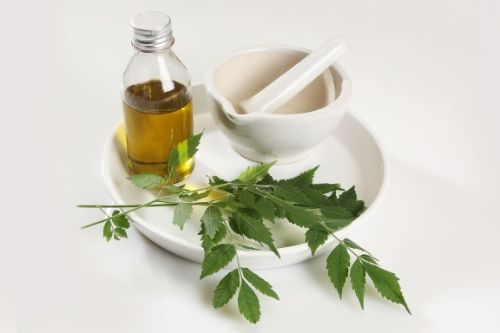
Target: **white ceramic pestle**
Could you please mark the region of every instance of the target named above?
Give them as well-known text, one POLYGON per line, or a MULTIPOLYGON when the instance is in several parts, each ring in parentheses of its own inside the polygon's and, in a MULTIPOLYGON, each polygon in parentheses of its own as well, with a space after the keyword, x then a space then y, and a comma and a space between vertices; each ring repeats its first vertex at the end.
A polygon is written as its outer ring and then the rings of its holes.
POLYGON ((253 113, 257 112, 266 113, 274 113, 302 90, 322 73, 338 59, 346 51, 346 42, 339 38, 332 38, 316 50, 312 52, 294 66, 268 85, 254 96, 239 103, 240 108, 246 113, 253 113))

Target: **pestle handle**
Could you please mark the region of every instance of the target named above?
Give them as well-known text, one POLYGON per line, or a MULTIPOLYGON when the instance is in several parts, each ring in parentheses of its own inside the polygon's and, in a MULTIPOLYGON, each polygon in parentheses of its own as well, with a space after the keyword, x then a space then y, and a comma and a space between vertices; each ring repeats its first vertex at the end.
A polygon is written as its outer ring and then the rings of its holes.
POLYGON ((319 48, 312 52, 286 72, 254 96, 244 101, 240 102, 240 107, 247 113, 259 112, 270 113, 274 113, 287 102, 296 95, 330 66, 337 59, 346 51, 346 42, 339 38, 332 38, 325 43, 319 48))

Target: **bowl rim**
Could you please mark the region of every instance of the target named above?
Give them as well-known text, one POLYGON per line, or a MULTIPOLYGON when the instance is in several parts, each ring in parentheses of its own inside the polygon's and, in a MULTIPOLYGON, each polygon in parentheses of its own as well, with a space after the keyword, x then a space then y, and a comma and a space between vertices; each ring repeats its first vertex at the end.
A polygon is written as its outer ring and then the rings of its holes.
MULTIPOLYGON (((217 58, 209 67, 205 75, 204 83, 207 91, 211 96, 221 104, 225 114, 227 110, 235 110, 232 105, 219 91, 216 87, 214 80, 217 69, 224 63, 233 57, 249 53, 258 52, 269 50, 277 50, 308 54, 312 51, 311 49, 283 44, 257 44, 253 45, 237 48, 227 52, 217 58)), ((239 118, 239 120, 256 118, 259 119, 288 120, 309 118, 324 115, 332 115, 329 109, 333 106, 344 104, 351 95, 352 85, 352 81, 344 68, 337 63, 335 63, 328 68, 335 70, 338 74, 341 80, 341 88, 340 93, 333 102, 321 108, 309 112, 289 114, 269 113, 253 113, 241 114, 236 112, 228 111, 231 117, 239 118)))

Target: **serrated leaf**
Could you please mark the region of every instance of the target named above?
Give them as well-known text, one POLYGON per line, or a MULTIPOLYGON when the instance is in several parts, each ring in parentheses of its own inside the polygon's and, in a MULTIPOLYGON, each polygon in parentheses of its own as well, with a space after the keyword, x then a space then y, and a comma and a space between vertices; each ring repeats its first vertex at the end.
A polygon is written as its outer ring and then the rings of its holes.
POLYGON ((275 206, 272 201, 266 198, 266 197, 262 197, 256 201, 254 208, 258 211, 258 212, 261 216, 268 220, 273 221, 275 217, 275 206))
POLYGON ((241 230, 241 226, 239 225, 242 223, 233 216, 232 216, 228 218, 229 225, 232 231, 236 232, 235 233, 243 236, 243 234, 241 230))
POLYGON ((319 191, 309 187, 310 188, 301 188, 301 192, 307 197, 307 201, 303 203, 306 204, 311 207, 317 208, 328 207, 332 205, 331 201, 329 200, 327 196, 324 195, 319 191))
POLYGON ((188 145, 188 158, 190 158, 194 156, 198 150, 199 145, 201 140, 202 134, 203 136, 203 131, 199 133, 192 136, 187 139, 188 145))
POLYGON ((319 192, 323 194, 326 194, 334 191, 341 190, 342 190, 342 187, 338 184, 321 183, 317 184, 312 184, 311 187, 312 188, 319 192))
POLYGON ((201 219, 202 225, 203 223, 205 233, 211 239, 213 239, 217 231, 223 224, 223 218, 220 209, 214 206, 209 206, 205 211, 201 219))
POLYGON ((356 259, 353 264, 351 268, 350 273, 351 284, 354 291, 359 301, 361 308, 364 309, 364 298, 365 284, 366 280, 365 279, 365 271, 361 262, 360 259, 356 259))
POLYGON ((286 218, 286 214, 287 212, 284 206, 285 205, 278 204, 275 211, 276 217, 281 218, 286 218))
POLYGON ((334 286, 337 290, 340 298, 342 298, 342 292, 348 272, 349 267, 350 263, 350 258, 346 248, 343 244, 338 244, 331 252, 327 259, 327 268, 330 279, 334 286))
POLYGON ((229 182, 217 176, 213 176, 209 178, 209 185, 211 186, 222 185, 227 183, 229 182))
POLYGON ((246 205, 240 202, 232 200, 226 200, 228 201, 224 201, 224 209, 231 212, 236 212, 242 209, 248 208, 246 206, 246 205))
POLYGON ((120 227, 126 229, 130 227, 130 224, 126 216, 124 215, 119 215, 120 213, 120 211, 116 210, 114 210, 112 214, 112 216, 111 220, 114 225, 118 227, 120 227))
POLYGON ((202 263, 202 269, 200 279, 215 273, 221 269, 229 264, 236 254, 236 250, 234 246, 230 244, 221 244, 214 247, 206 254, 202 263))
POLYGON ((254 323, 258 322, 260 318, 261 313, 260 312, 260 306, 259 301, 255 293, 245 281, 242 281, 238 297, 238 307, 240 312, 249 322, 254 323))
POLYGON ((281 184, 285 184, 292 185, 298 187, 305 187, 311 185, 313 181, 315 173, 319 167, 320 166, 316 166, 316 167, 310 169, 303 172, 297 176, 289 179, 283 180, 281 180, 277 183, 281 184))
POLYGON ((127 234, 125 229, 118 227, 114 229, 114 231, 115 235, 116 235, 120 238, 127 238, 127 234))
POLYGON ((270 284, 265 280, 249 269, 247 268, 242 268, 242 270, 244 278, 258 290, 263 294, 276 299, 277 300, 279 300, 279 296, 277 294, 273 289, 271 284, 270 284))
POLYGON ((356 249, 364 252, 370 256, 371 257, 373 257, 370 252, 363 248, 353 241, 347 238, 344 238, 343 241, 346 246, 352 249, 356 249))
POLYGON ((265 175, 258 183, 259 184, 267 185, 276 184, 277 182, 269 173, 265 175))
POLYGON ((202 232, 201 236, 202 246, 205 252, 207 252, 213 247, 219 243, 223 240, 227 233, 227 229, 225 225, 221 225, 217 230, 216 234, 214 235, 213 239, 210 239, 208 235, 205 234, 203 224, 202 227, 202 232))
POLYGON ((321 208, 321 212, 325 220, 328 221, 342 220, 350 218, 354 218, 351 212, 345 208, 338 206, 329 206, 331 207, 327 207, 321 208))
POLYGON ((267 175, 270 168, 274 163, 275 162, 271 163, 266 163, 248 167, 248 168, 241 173, 238 177, 237 180, 244 183, 254 183, 258 182, 264 178, 267 175))
POLYGON ((234 213, 233 216, 233 222, 234 223, 230 224, 233 229, 236 232, 260 243, 266 244, 278 257, 280 256, 277 250, 274 245, 274 241, 270 229, 264 224, 262 220, 251 216, 245 213, 234 213), (234 224, 235 228, 233 228, 234 224))
POLYGON ((346 209, 342 207, 338 206, 329 206, 331 207, 321 208, 321 214, 324 222, 327 227, 333 231, 340 229, 350 224, 354 219, 351 213, 346 209))
POLYGON ((385 270, 378 266, 369 263, 363 262, 362 265, 368 275, 374 284, 379 293, 385 298, 397 304, 403 305, 408 313, 412 314, 411 313, 407 305, 402 293, 401 288, 398 281, 398 277, 393 273, 389 271, 385 270))
POLYGON ((186 162, 193 157, 196 152, 200 142, 203 131, 186 139, 178 143, 175 147, 170 150, 168 158, 168 173, 171 178, 177 174, 176 170, 177 166, 181 165, 186 162))
POLYGON ((111 220, 107 220, 104 224, 103 229, 103 237, 108 241, 112 238, 113 234, 112 233, 112 225, 110 221, 111 220))
POLYGON ((338 199, 337 194, 336 192, 332 192, 330 196, 329 195, 329 200, 333 206, 338 206, 339 204, 339 203, 338 199))
POLYGON ((127 178, 136 186, 143 189, 151 189, 157 187, 158 187, 164 184, 165 180, 164 178, 156 174, 152 173, 143 173, 139 174, 133 175, 127 178))
POLYGON ((175 207, 174 211, 173 220, 173 224, 178 225, 182 231, 183 227, 187 221, 190 217, 193 211, 193 208, 191 204, 181 203, 180 203, 175 207))
POLYGON ((287 201, 296 203, 302 205, 311 203, 307 196, 300 189, 290 185, 286 184, 282 184, 273 186, 273 191, 274 195, 278 197, 287 201))
POLYGON ((325 243, 328 238, 328 231, 321 225, 316 225, 310 228, 309 228, 305 234, 305 238, 308 245, 311 251, 312 255, 315 255, 316 251, 318 247, 325 243))
POLYGON ((321 217, 317 212, 310 209, 285 203, 283 203, 281 207, 283 208, 287 219, 292 223, 302 227, 310 227, 320 222, 321 221, 321 217))
POLYGON ((238 201, 244 204, 249 207, 253 207, 255 204, 255 197, 253 193, 246 189, 244 189, 240 191, 237 197, 238 201))
POLYGON ((377 261, 376 261, 377 259, 367 254, 363 254, 359 256, 359 258, 369 263, 371 263, 375 265, 378 265, 377 261))
POLYGON ((240 278, 239 273, 237 269, 235 269, 227 274, 218 284, 215 289, 214 294, 212 301, 214 308, 219 308, 223 306, 228 303, 230 299, 234 296, 240 284, 240 278))
POLYGON ((339 196, 338 201, 340 205, 350 211, 353 216, 358 216, 364 208, 364 202, 360 200, 357 200, 357 194, 353 185, 350 189, 344 192, 339 196))

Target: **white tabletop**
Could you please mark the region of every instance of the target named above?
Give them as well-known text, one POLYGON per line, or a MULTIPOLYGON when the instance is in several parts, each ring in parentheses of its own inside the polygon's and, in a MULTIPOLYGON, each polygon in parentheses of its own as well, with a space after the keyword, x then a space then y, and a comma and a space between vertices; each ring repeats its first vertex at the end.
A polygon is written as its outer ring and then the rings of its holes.
POLYGON ((498 101, 500 6, 497 1, 398 1, 394 0, 362 1, 313 0, 133 1, 35 1, 28 3, 6 0, 0 4, 2 36, 1 125, 3 204, 0 280, 0 331, 30 333, 173 332, 499 332, 498 304, 500 289, 498 194, 500 187, 500 105, 498 101), (324 256, 292 267, 258 272, 272 283, 282 299, 278 301, 262 298, 262 320, 256 325, 248 324, 238 313, 234 302, 220 311, 211 308, 210 298, 218 276, 199 281, 199 265, 167 253, 132 229, 127 241, 105 243, 98 229, 82 231, 78 227, 100 217, 98 212, 75 209, 77 203, 106 202, 110 199, 101 179, 99 167, 103 140, 121 115, 119 80, 131 52, 128 19, 139 11, 153 8, 172 14, 176 52, 190 70, 194 82, 201 82, 207 66, 221 53, 242 46, 259 43, 281 43, 313 48, 334 34, 346 38, 350 48, 341 61, 353 79, 353 94, 349 106, 377 132, 388 153, 391 179, 386 196, 372 218, 350 236, 381 258, 383 266, 398 273, 413 316, 369 291, 364 312, 359 307, 352 291, 346 289, 343 301, 339 300, 324 271, 324 256))

